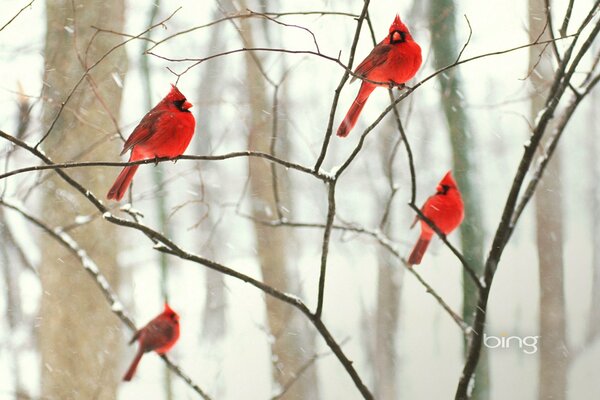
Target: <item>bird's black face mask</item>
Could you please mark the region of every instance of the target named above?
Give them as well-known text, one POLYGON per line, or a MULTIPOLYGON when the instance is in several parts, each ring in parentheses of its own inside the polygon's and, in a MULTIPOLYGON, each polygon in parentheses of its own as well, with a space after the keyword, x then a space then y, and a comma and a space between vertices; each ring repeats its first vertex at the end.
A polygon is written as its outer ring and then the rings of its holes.
POLYGON ((391 33, 390 34, 390 43, 393 44, 403 43, 406 42, 406 32, 404 32, 396 30, 391 33))

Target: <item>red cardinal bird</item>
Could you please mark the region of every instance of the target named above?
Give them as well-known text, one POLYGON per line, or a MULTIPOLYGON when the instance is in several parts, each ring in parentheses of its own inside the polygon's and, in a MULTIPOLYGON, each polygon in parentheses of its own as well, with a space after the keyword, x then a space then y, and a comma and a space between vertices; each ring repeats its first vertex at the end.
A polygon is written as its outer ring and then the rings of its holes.
MULTIPOLYGON (((436 187, 436 193, 428 198, 421 210, 423 214, 435 224, 441 232, 447 235, 459 226, 464 217, 464 206, 460 192, 449 170, 436 187)), ((421 234, 419 239, 411 253, 408 260, 408 265, 415 265, 420 263, 433 235, 435 232, 423 219, 421 222, 421 234)), ((417 221, 417 217, 413 226, 417 221)))
MULTIPOLYGON (((192 139, 195 127, 195 120, 189 109, 193 106, 173 84, 172 88, 167 96, 158 103, 151 111, 147 113, 125 143, 121 155, 132 149, 129 161, 168 157, 172 159, 183 154, 192 139)), ((138 164, 124 168, 107 194, 107 199, 121 200, 128 188, 134 175, 138 168, 138 164)))
MULTIPOLYGON (((421 48, 413 39, 406 26, 401 21, 397 14, 395 19, 389 29, 389 35, 377 45, 355 70, 355 74, 362 78, 381 83, 375 84, 363 81, 357 96, 337 131, 337 136, 346 137, 355 125, 359 115, 372 91, 378 86, 384 86, 389 87, 403 84, 414 76, 422 63, 421 48)), ((353 76, 351 83, 357 78, 353 76)))
POLYGON ((179 321, 179 317, 177 313, 171 309, 166 302, 165 307, 163 312, 152 320, 145 326, 136 332, 129 344, 137 340, 139 344, 138 352, 123 378, 124 381, 130 381, 132 378, 143 355, 148 352, 153 351, 157 352, 159 355, 163 355, 171 349, 178 340, 180 332, 179 321))

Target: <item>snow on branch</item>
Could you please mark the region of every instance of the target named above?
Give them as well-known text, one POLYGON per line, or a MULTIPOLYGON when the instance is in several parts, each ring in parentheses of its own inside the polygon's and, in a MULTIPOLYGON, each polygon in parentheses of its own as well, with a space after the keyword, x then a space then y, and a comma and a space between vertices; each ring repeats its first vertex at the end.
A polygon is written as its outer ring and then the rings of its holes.
MULTIPOLYGON (((31 214, 23 205, 16 201, 12 200, 0 199, 0 204, 17 212, 29 221, 44 231, 60 243, 78 258, 82 266, 94 281, 102 293, 109 305, 112 312, 133 332, 137 331, 137 328, 131 317, 126 313, 123 305, 110 285, 98 266, 87 253, 70 235, 64 232, 62 228, 51 228, 42 221, 31 214)), ((180 367, 165 356, 161 356, 170 369, 179 376, 194 390, 205 400, 211 399, 180 367)))

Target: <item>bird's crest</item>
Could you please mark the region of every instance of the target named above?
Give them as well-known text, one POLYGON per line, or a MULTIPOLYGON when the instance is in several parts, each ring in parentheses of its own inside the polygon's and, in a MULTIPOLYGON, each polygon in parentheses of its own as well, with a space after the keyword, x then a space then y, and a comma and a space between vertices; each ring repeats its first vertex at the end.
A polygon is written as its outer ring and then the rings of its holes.
POLYGON ((175 85, 171 84, 171 90, 167 96, 166 96, 165 100, 173 102, 174 101, 183 100, 187 99, 185 97, 179 90, 175 85))
POLYGON ((397 14, 392 24, 389 29, 389 33, 396 31, 404 32, 408 32, 408 31, 407 27, 403 24, 398 14, 397 14))
POLYGON ((179 315, 173 310, 172 310, 167 302, 166 303, 165 301, 163 314, 173 317, 174 317, 178 320, 179 319, 179 315))
POLYGON ((458 186, 457 185, 452 175, 452 171, 450 170, 449 170, 439 183, 440 187, 442 185, 450 186, 449 187, 455 188, 458 186))

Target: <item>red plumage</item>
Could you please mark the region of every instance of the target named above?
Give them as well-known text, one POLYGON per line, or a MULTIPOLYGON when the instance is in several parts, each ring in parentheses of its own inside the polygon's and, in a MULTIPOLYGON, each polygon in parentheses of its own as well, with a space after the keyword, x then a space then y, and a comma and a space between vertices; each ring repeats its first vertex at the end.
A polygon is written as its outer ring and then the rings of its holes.
MULTIPOLYGON (((436 188, 436 193, 428 198, 421 210, 423 214, 435 224, 441 232, 447 235, 459 226, 464 217, 464 204, 459 190, 452 176, 451 171, 448 171, 436 188)), ((408 265, 415 265, 420 263, 434 233, 434 230, 422 219, 420 237, 412 251, 408 259, 408 265)), ((417 216, 415 224, 418 218, 417 216)))
MULTIPOLYGON (((184 153, 192 138, 195 127, 195 120, 189 109, 193 106, 173 84, 172 88, 167 96, 160 101, 155 107, 144 116, 125 143, 121 155, 132 149, 129 161, 169 157, 174 159, 184 153)), ((135 173, 138 168, 138 164, 124 168, 107 194, 107 199, 121 200, 128 188, 135 173)))
MULTIPOLYGON (((401 21, 397 14, 395 19, 389 29, 389 35, 377 45, 355 70, 355 74, 370 81, 379 82, 375 84, 367 81, 363 81, 357 96, 337 131, 337 135, 341 137, 347 136, 354 126, 369 96, 376 86, 384 86, 389 87, 403 84, 409 80, 415 75, 422 63, 421 48, 413 39, 407 28, 401 21)), ((351 83, 357 78, 353 76, 351 83)))
POLYGON ((177 313, 171 309, 166 302, 165 307, 163 312, 152 320, 145 326, 136 332, 130 342, 130 344, 137 340, 139 344, 138 350, 134 359, 123 378, 124 381, 130 381, 132 378, 143 355, 148 352, 154 351, 160 355, 164 354, 170 350, 178 340, 180 334, 179 317, 177 313))

